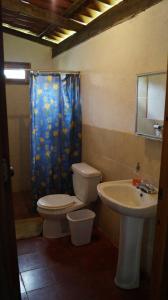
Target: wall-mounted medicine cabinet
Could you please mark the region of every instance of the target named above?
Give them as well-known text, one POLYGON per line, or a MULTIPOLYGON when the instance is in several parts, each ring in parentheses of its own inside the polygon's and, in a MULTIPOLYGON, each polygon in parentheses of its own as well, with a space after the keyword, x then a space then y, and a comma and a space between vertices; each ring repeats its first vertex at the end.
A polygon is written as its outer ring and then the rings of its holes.
POLYGON ((144 137, 158 140, 162 140, 163 127, 164 115, 165 106, 166 86, 166 72, 162 72, 158 73, 151 73, 139 75, 137 77, 137 104, 136 127, 136 134, 144 136, 144 137))

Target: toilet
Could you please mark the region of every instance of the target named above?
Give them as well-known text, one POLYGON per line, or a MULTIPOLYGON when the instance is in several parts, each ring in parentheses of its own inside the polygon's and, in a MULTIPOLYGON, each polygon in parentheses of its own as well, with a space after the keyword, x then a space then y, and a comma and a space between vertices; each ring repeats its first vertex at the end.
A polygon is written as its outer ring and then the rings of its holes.
POLYGON ((72 165, 73 177, 73 185, 75 196, 71 196, 67 194, 58 194, 48 195, 43 197, 38 200, 37 205, 37 210, 43 218, 43 236, 49 238, 59 238, 70 234, 68 222, 66 218, 66 214, 72 211, 78 210, 85 207, 88 207, 90 203, 96 201, 97 197, 97 186, 101 179, 101 173, 96 169, 83 162, 81 163, 77 163, 72 165))

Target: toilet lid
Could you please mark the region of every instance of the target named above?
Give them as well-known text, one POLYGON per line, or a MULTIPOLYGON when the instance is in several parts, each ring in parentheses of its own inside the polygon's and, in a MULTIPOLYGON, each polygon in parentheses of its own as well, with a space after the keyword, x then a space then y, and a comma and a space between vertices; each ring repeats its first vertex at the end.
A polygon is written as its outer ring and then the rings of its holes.
POLYGON ((37 205, 42 208, 49 209, 61 209, 66 208, 73 205, 74 203, 74 197, 72 197, 66 194, 55 194, 51 195, 48 195, 43 197, 38 200, 37 205))

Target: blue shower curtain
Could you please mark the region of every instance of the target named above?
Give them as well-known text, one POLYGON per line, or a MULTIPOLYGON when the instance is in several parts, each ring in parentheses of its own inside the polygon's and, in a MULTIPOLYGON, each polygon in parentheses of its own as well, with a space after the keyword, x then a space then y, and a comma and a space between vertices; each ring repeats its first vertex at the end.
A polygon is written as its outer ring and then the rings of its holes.
POLYGON ((32 187, 34 205, 36 205, 36 200, 44 195, 56 193, 66 193, 73 194, 71 167, 72 163, 81 162, 81 116, 80 93, 80 81, 79 74, 58 74, 32 73, 31 75, 30 95, 31 109, 31 135, 32 187))

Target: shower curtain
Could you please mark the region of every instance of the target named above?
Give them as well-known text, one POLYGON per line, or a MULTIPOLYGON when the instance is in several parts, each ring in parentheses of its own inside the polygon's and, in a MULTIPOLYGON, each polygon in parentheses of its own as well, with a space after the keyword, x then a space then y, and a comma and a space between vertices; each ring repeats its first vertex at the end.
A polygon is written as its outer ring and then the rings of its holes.
POLYGON ((79 74, 60 74, 32 73, 31 76, 30 95, 31 111, 31 160, 32 182, 33 203, 36 207, 36 201, 41 197, 48 194, 59 193, 73 193, 72 182, 71 165, 81 161, 81 116, 80 93, 80 79, 79 74))

